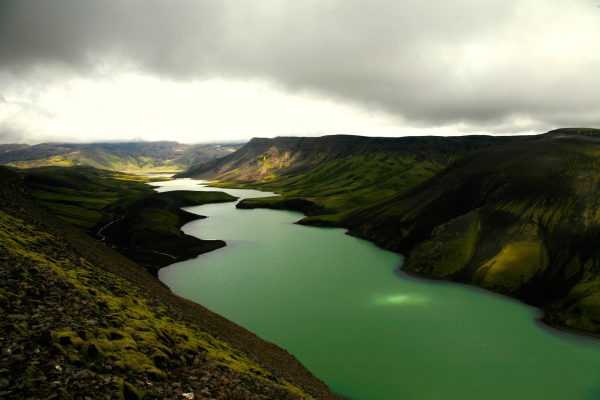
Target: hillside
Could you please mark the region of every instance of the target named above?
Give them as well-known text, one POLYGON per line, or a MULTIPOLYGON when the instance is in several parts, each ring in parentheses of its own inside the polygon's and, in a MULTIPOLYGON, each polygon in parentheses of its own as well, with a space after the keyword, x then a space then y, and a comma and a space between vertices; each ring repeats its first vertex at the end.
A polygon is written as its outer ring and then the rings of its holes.
POLYGON ((345 224, 352 234, 371 239, 381 246, 408 253, 404 270, 431 277, 467 282, 516 297, 545 309, 547 323, 600 334, 600 256, 597 251, 600 223, 600 203, 597 196, 600 180, 600 136, 588 130, 585 135, 564 131, 558 131, 485 150, 457 162, 430 180, 390 199, 363 209, 345 224))
POLYGON ((467 152, 501 141, 510 139, 485 136, 471 136, 453 140, 441 137, 372 138, 347 135, 332 135, 320 137, 278 137, 273 139, 263 138, 255 138, 235 152, 220 159, 192 166, 184 172, 178 174, 177 177, 190 177, 228 181, 263 181, 282 176, 301 173, 329 162, 353 156, 371 155, 375 153, 389 153, 403 155, 410 162, 413 158, 419 161, 426 159, 434 163, 444 164, 467 152))
POLYGON ((0 168, 0 250, 0 310, 4 317, 0 325, 1 360, 3 372, 0 382, 0 393, 3 398, 32 398, 179 399, 183 398, 260 399, 334 398, 327 388, 286 352, 198 305, 173 295, 164 285, 128 259, 68 224, 37 207, 19 175, 0 168))
POLYGON ((457 138, 431 137, 377 138, 338 135, 315 138, 292 138, 254 139, 234 153, 224 158, 192 167, 177 177, 193 177, 242 184, 258 185, 267 190, 284 193, 289 197, 298 197, 318 202, 318 207, 322 212, 308 211, 309 215, 320 214, 319 225, 338 225, 355 210, 393 196, 399 191, 423 181, 433 176, 455 160, 478 149, 513 139, 484 136, 473 136, 457 138))
POLYGON ((180 207, 205 204, 236 201, 237 198, 221 192, 197 192, 174 191, 162 193, 154 193, 129 205, 123 214, 110 221, 96 233, 109 245, 146 268, 154 274, 161 268, 172 263, 189 259, 225 246, 224 240, 207 240, 184 234, 180 228, 187 223, 193 220, 206 218, 202 216, 184 211, 180 207))
POLYGON ((221 240, 203 240, 183 233, 180 229, 187 222, 204 217, 181 210, 184 206, 233 201, 237 198, 218 192, 177 192, 158 193, 146 184, 149 178, 87 167, 44 167, 17 171, 24 177, 23 182, 40 204, 60 218, 101 240, 155 274, 160 268, 178 261, 182 261, 225 246, 225 242, 221 240))
POLYGON ((47 166, 86 166, 117 171, 171 172, 180 171, 194 164, 204 162, 228 155, 237 149, 240 145, 230 144, 205 144, 189 145, 166 141, 156 142, 91 143, 87 144, 53 143, 44 143, 31 146, 22 144, 10 144, 0 145, 0 164, 21 168, 29 168, 47 166))
MULTIPOLYGON (((292 171, 280 168, 278 175, 249 181, 250 174, 239 175, 238 171, 208 170, 202 176, 218 179, 232 177, 234 183, 218 183, 222 185, 252 186, 281 193, 282 197, 243 200, 238 206, 242 208, 262 207, 296 209, 308 215, 299 223, 347 227, 350 234, 371 240, 381 246, 408 255, 403 270, 423 276, 471 283, 518 298, 543 308, 546 312, 545 321, 553 325, 600 335, 600 269, 595 244, 598 239, 598 183, 600 179, 600 136, 595 129, 563 129, 536 136, 506 138, 467 148, 464 144, 469 138, 442 138, 435 144, 428 138, 411 138, 406 141, 420 143, 404 151, 388 147, 384 150, 371 151, 366 147, 363 153, 325 161, 313 167, 292 171), (453 158, 443 158, 460 144, 463 152, 452 151, 453 158), (424 147, 427 151, 412 150, 424 147)), ((236 165, 251 165, 254 153, 244 162, 242 147, 236 165)), ((223 165, 238 152, 217 162, 223 165)))

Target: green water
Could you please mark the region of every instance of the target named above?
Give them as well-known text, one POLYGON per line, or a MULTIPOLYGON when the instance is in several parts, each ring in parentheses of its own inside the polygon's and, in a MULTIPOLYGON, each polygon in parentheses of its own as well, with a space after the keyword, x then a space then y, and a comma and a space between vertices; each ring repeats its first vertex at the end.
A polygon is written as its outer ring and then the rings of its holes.
MULTIPOLYGON (((395 272, 402 261, 402 256, 379 249, 369 242, 346 236, 343 230, 306 227, 292 224, 302 216, 298 213, 272 210, 237 210, 233 203, 186 208, 210 218, 191 222, 183 228, 185 232, 202 238, 227 240, 227 247, 192 260, 175 264, 161 270, 160 277, 175 293, 200 303, 288 350, 334 391, 351 399, 468 400, 473 399, 538 400, 600 399, 600 341, 561 333, 541 326, 536 321, 538 311, 512 300, 464 285, 415 279, 395 272)), ((177 180, 158 184, 160 191, 178 189, 200 190, 196 180, 177 180)), ((256 197, 266 195, 256 191, 224 190, 236 196, 256 197)))

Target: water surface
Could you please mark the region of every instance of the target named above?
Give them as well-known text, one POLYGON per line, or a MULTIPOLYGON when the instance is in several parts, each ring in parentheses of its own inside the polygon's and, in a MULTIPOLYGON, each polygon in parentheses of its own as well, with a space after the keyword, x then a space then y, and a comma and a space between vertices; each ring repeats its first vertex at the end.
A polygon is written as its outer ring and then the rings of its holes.
MULTIPOLYGON (((158 275, 175 293, 206 306, 289 351, 336 392, 353 399, 376 400, 404 399, 459 400, 482 399, 541 400, 600 399, 600 342, 544 328, 537 323, 538 311, 513 300, 465 285, 417 279, 394 272, 403 261, 400 255, 382 250, 366 241, 347 236, 342 229, 305 227, 293 223, 302 217, 300 213, 271 210, 237 210, 233 202, 185 208, 210 218, 190 222, 183 229, 186 233, 206 239, 224 239, 228 247, 162 269, 158 275)), ((186 180, 153 183, 160 190, 222 190, 239 197, 262 197, 270 194, 251 190, 201 188, 200 181, 186 180)))

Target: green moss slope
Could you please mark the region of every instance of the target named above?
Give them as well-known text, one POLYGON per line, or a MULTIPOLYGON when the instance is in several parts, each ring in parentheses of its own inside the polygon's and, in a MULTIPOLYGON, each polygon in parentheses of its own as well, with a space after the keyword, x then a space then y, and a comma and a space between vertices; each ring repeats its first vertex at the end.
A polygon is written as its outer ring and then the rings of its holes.
POLYGON ((314 138, 302 138, 280 137, 272 139, 256 138, 229 156, 193 167, 177 176, 220 180, 213 185, 227 187, 251 187, 281 193, 286 198, 248 199, 238 204, 239 208, 263 207, 292 209, 304 212, 309 216, 300 223, 324 226, 335 225, 346 225, 353 215, 368 206, 391 199, 400 192, 407 190, 432 177, 459 158, 478 150, 500 143, 509 142, 514 138, 500 138, 488 136, 470 136, 453 138, 433 137, 373 138, 344 135, 334 135, 314 138))
POLYGON ((238 199, 225 193, 219 192, 197 192, 175 191, 176 192, 153 193, 128 205, 122 214, 116 216, 111 220, 98 232, 107 243, 152 272, 156 272, 160 267, 179 261, 195 257, 199 255, 225 246, 225 242, 221 240, 201 240, 197 238, 183 233, 180 228, 187 222, 204 217, 181 210, 180 207, 210 203, 231 202, 238 199))
POLYGON ((29 187, 36 198, 55 214, 70 223, 89 232, 93 231, 95 227, 112 218, 118 213, 122 213, 132 202, 152 194, 153 190, 147 185, 143 185, 150 179, 140 176, 132 175, 86 167, 43 167, 18 171, 25 176, 25 184, 29 187))
POLYGON ((146 177, 96 169, 89 167, 45 167, 18 171, 25 177, 24 181, 38 201, 63 220, 99 238, 154 273, 164 266, 196 256, 225 246, 225 242, 218 240, 203 240, 185 234, 179 229, 186 223, 192 220, 204 217, 181 210, 180 207, 218 202, 236 201, 236 198, 220 192, 175 192, 157 193, 145 183, 150 180, 146 177))
POLYGON ((102 244, 35 207, 17 176, 0 170, 3 185, 0 189, 0 274, 0 310, 4 317, 0 325, 0 340, 3 350, 0 360, 3 371, 0 392, 4 398, 34 398, 179 399, 186 393, 197 398, 241 399, 288 398, 333 398, 326 388, 288 354, 203 308, 172 295, 166 288, 140 268, 102 244))

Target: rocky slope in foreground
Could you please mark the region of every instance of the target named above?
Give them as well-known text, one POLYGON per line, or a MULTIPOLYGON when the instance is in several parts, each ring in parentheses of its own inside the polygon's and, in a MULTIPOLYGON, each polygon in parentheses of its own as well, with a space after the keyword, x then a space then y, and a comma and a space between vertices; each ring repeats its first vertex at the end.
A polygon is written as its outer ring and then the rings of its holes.
POLYGON ((284 350, 264 341, 247 331, 198 305, 173 295, 164 285, 131 261, 80 231, 48 214, 36 206, 21 183, 20 176, 0 169, 0 275, 0 311, 3 316, 0 326, 1 367, 0 398, 30 398, 183 399, 187 398, 256 399, 334 398, 325 386, 284 350))
MULTIPOLYGON (((236 168, 228 172, 214 169, 211 162, 189 172, 204 170, 205 178, 235 177, 236 185, 248 185, 280 193, 284 197, 243 200, 238 207, 290 208, 305 212, 308 216, 299 222, 307 224, 342 226, 348 228, 350 234, 371 240, 381 246, 408 255, 402 269, 423 276, 471 283, 518 298, 546 310, 545 321, 554 326, 600 335, 600 254, 597 250, 600 228, 600 131, 592 129, 562 129, 542 135, 498 140, 464 150, 446 163, 442 158, 451 149, 468 142, 469 138, 441 138, 435 143, 429 138, 411 138, 405 143, 414 143, 402 150, 391 147, 370 152, 368 147, 360 154, 339 157, 298 172, 287 170, 253 181, 245 179, 254 175, 247 171, 241 176, 236 168)), ((253 153, 251 158, 236 164, 249 166, 256 157, 253 153)), ((243 156, 244 148, 228 157, 243 156)))

